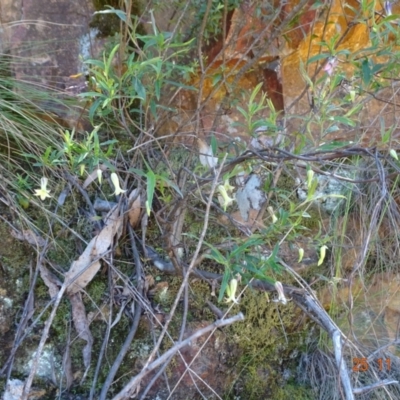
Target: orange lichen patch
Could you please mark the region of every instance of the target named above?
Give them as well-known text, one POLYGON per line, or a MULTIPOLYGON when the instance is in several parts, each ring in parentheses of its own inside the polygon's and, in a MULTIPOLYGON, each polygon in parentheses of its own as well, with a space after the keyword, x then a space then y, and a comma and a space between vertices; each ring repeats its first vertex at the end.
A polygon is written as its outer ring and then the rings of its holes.
MULTIPOLYGON (((292 53, 282 59, 282 76, 283 96, 285 104, 285 113, 293 115, 307 115, 311 111, 313 96, 319 91, 318 87, 310 88, 305 78, 306 74, 314 84, 325 76, 327 79, 322 81, 321 85, 328 84, 329 74, 326 68, 331 48, 337 57, 335 69, 343 72, 349 81, 354 77, 354 73, 360 69, 359 63, 364 59, 368 58, 374 64, 384 64, 389 57, 370 54, 371 44, 370 32, 372 25, 382 19, 385 15, 379 2, 374 3, 375 13, 370 9, 363 13, 359 2, 352 0, 345 1, 339 0, 334 0, 327 15, 321 15, 313 24, 313 28, 292 53), (310 63, 309 60, 320 54, 327 55, 310 63)), ((308 130, 314 141, 314 145, 331 140, 342 140, 356 142, 363 146, 382 145, 381 127, 383 122, 385 127, 398 126, 395 110, 400 98, 396 91, 389 89, 382 90, 376 95, 367 98, 368 86, 365 92, 361 91, 357 99, 358 103, 364 99, 363 107, 358 114, 359 118, 353 130, 345 129, 340 129, 332 133, 320 135, 323 128, 319 125, 308 125, 308 130)), ((289 131, 303 131, 302 119, 291 118, 287 126, 289 131)), ((389 142, 384 145, 399 146, 397 128, 394 133, 389 142)), ((400 11, 400 4, 395 4, 393 8, 393 13, 400 11)), ((346 91, 338 89, 339 96, 346 97, 346 91)), ((359 85, 363 85, 361 78, 359 85)))
MULTIPOLYGON (((309 9, 315 2, 312 0, 310 0, 305 6, 302 12, 296 20, 296 23, 291 26, 289 30, 284 34, 286 41, 285 46, 286 44, 287 51, 291 52, 296 49, 308 33, 309 33, 316 16, 316 9, 309 9)), ((279 22, 281 22, 285 16, 290 14, 293 10, 299 3, 300 0, 292 0, 287 2, 283 7, 283 12, 279 22)))
POLYGON ((202 96, 201 101, 210 100, 214 102, 221 102, 228 94, 236 94, 243 90, 253 90, 262 79, 262 74, 259 67, 252 68, 248 71, 236 82, 238 73, 247 63, 247 61, 235 59, 231 59, 224 64, 223 61, 215 61, 208 70, 206 75, 202 80, 200 76, 195 76, 190 83, 192 86, 199 87, 200 83, 202 83, 201 90, 202 96))
MULTIPOLYGON (((246 141, 251 137, 251 133, 246 130, 246 121, 244 116, 235 108, 239 106, 245 110, 249 107, 249 99, 253 91, 260 82, 263 83, 262 91, 267 93, 268 97, 274 99, 274 105, 277 111, 283 110, 282 89, 276 72, 270 69, 263 67, 273 60, 273 57, 266 57, 261 61, 266 64, 257 64, 240 76, 241 70, 247 63, 247 61, 234 59, 224 64, 221 62, 215 62, 209 69, 206 76, 202 79, 196 76, 191 83, 194 86, 199 87, 201 83, 201 103, 203 107, 201 113, 202 129, 206 137, 209 133, 216 134, 218 139, 224 141, 239 137, 246 141), (221 111, 220 106, 223 105, 223 113, 216 127, 214 123, 217 113, 221 111)), ((265 108, 257 114, 257 118, 262 118, 268 116, 269 110, 265 108)), ((262 94, 261 92, 256 96, 255 101, 260 101, 262 94)))
POLYGON ((254 41, 254 37, 262 31, 263 27, 259 18, 255 17, 254 12, 255 6, 249 7, 243 4, 240 8, 234 10, 234 12, 232 16, 231 25, 225 42, 227 46, 224 52, 225 57, 230 58, 236 58, 248 54, 251 46, 254 41), (243 27, 243 21, 245 22, 243 27))
MULTIPOLYGON (((253 57, 258 50, 258 46, 263 45, 270 35, 274 25, 265 21, 273 18, 267 14, 279 8, 280 0, 275 0, 269 7, 256 5, 250 5, 246 2, 242 2, 239 7, 227 14, 226 27, 226 38, 224 39, 222 34, 217 37, 212 43, 203 49, 203 53, 206 58, 207 65, 209 65, 215 60, 220 60, 239 59, 245 57, 253 57)), ((269 48, 265 53, 271 56, 278 56, 278 40, 273 41, 269 41, 269 48)))
MULTIPOLYGON (((268 69, 269 63, 277 57, 264 57, 261 61, 241 75, 242 68, 246 66, 249 61, 237 59, 232 59, 224 63, 222 60, 215 60, 206 70, 205 75, 201 76, 200 72, 186 84, 199 89, 195 91, 181 90, 174 101, 180 116, 175 116, 176 126, 171 128, 171 120, 158 131, 159 135, 169 134, 165 130, 185 132, 180 135, 180 142, 183 136, 188 139, 187 132, 197 130, 197 134, 201 137, 206 138, 214 134, 220 142, 228 142, 237 137, 247 142, 251 136, 246 129, 246 121, 244 117, 237 109, 238 105, 245 110, 249 107, 249 97, 259 83, 263 83, 262 91, 266 93, 272 100, 276 111, 283 110, 282 88, 276 71, 268 69), (197 128, 197 118, 199 119, 201 125, 197 128), (215 120, 218 116, 219 120, 215 125, 215 120)), ((269 110, 266 108, 258 113, 257 118, 268 116, 269 110)), ((256 97, 256 101, 260 101, 262 94, 261 91, 256 97)))
MULTIPOLYGON (((349 14, 343 14, 348 8, 344 6, 343 2, 339 0, 335 0, 332 5, 329 16, 326 20, 316 21, 312 30, 299 44, 297 50, 282 60, 282 76, 284 91, 285 103, 288 104, 303 91, 306 85, 305 81, 301 73, 301 64, 303 64, 307 73, 312 77, 321 62, 307 64, 308 60, 321 53, 328 53, 327 47, 322 45, 325 42, 329 42, 336 37, 336 50, 338 51, 346 49, 353 53, 361 49, 368 47, 370 43, 369 32, 367 24, 361 23, 350 26, 353 22, 349 14)), ((345 62, 341 62, 340 67, 350 76, 354 69, 352 64, 345 62)), ((308 103, 305 108, 309 109, 308 103)), ((324 74, 323 70, 320 74, 324 74)))

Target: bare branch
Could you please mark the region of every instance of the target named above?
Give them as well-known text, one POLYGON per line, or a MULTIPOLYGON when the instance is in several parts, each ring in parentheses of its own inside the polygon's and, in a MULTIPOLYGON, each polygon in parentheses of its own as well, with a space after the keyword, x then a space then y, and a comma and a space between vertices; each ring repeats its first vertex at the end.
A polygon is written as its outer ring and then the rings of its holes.
POLYGON ((146 367, 137 375, 130 380, 130 381, 121 392, 116 395, 112 400, 120 400, 124 399, 129 398, 138 385, 145 376, 153 370, 161 365, 170 357, 178 352, 182 348, 187 345, 191 342, 212 330, 220 328, 224 326, 230 325, 236 322, 244 320, 244 316, 241 312, 234 316, 224 320, 218 320, 206 327, 197 331, 192 335, 188 338, 183 341, 178 343, 160 357, 151 363, 146 367))

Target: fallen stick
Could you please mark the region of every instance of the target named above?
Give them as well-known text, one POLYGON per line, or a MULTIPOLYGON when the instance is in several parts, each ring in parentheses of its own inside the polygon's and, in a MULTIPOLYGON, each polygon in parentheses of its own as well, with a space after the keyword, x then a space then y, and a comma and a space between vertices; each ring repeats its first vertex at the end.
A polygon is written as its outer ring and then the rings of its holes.
POLYGON ((145 368, 137 375, 131 379, 121 392, 116 395, 112 400, 121 400, 130 398, 143 378, 149 373, 164 363, 168 359, 176 353, 185 346, 190 344, 190 342, 200 337, 210 331, 216 329, 232 324, 236 322, 244 320, 244 316, 240 311, 240 313, 232 317, 225 319, 218 320, 204 328, 197 331, 192 335, 186 339, 178 343, 173 347, 161 356, 151 363, 145 368))

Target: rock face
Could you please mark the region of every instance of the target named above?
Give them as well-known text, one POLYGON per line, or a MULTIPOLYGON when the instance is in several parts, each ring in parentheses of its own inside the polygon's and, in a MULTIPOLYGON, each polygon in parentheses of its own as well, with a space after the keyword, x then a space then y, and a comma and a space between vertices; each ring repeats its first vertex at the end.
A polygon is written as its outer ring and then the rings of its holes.
POLYGON ((69 76, 78 73, 82 68, 80 57, 84 50, 82 46, 85 36, 90 34, 89 24, 94 10, 91 0, 75 1, 56 1, 32 0, 24 1, 23 8, 21 1, 6 1, 2 2, 1 8, 3 27, 3 32, 0 38, 1 46, 3 53, 10 53, 16 60, 14 64, 16 79, 26 79, 31 82, 54 88, 61 88, 69 76))
MULTIPOLYGON (((400 304, 400 292, 399 287, 400 277, 399 273, 385 272, 375 274, 371 282, 368 286, 367 297, 365 294, 365 283, 358 279, 353 283, 351 290, 351 295, 353 303, 352 308, 353 315, 352 326, 349 326, 348 316, 345 312, 342 317, 338 320, 338 324, 345 334, 370 350, 374 350, 378 347, 387 346, 389 351, 398 356, 399 354, 397 347, 395 346, 400 318, 399 306, 400 304)), ((337 289, 336 293, 332 293, 332 288, 326 288, 318 295, 322 303, 327 310, 334 302, 336 307, 345 306, 345 310, 349 308, 350 290, 348 285, 344 284, 337 289)))
MULTIPOLYGON (((12 73, 19 83, 29 84, 29 95, 32 96, 36 89, 48 90, 51 95, 44 100, 39 98, 34 101, 36 106, 60 118, 59 122, 69 128, 77 125, 77 117, 80 113, 78 104, 71 108, 63 107, 61 102, 56 100, 64 100, 84 89, 86 84, 84 74, 75 80, 70 77, 83 72, 84 66, 81 60, 92 55, 97 44, 95 40, 96 32, 88 27, 94 11, 93 5, 91 0, 75 1, 64 0, 50 1, 40 0, 14 1, 5 0, 1 5, 2 29, 0 33, 0 53, 12 56, 12 73)), ((20 86, 18 90, 25 90, 20 86)))

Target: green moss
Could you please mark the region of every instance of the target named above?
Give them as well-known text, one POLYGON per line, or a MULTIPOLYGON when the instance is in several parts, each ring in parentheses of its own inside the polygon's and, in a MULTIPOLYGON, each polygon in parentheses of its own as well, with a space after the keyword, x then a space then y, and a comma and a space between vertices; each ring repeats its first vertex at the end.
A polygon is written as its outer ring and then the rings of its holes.
POLYGON ((32 254, 31 248, 23 242, 13 238, 10 233, 11 227, 2 221, 0 221, 0 236, 2 239, 0 245, 0 261, 3 269, 7 274, 9 279, 13 280, 22 277, 27 270, 32 254))
POLYGON ((272 400, 279 389, 284 391, 283 369, 292 364, 295 356, 302 346, 304 333, 297 325, 295 329, 296 310, 293 304, 282 305, 268 301, 267 297, 249 290, 242 299, 240 304, 234 307, 242 310, 245 315, 245 321, 231 326, 229 331, 238 346, 241 356, 237 364, 238 381, 244 386, 243 398, 254 399, 263 397, 267 392, 272 400))
POLYGON ((284 387, 276 389, 273 399, 276 400, 294 400, 292 399, 301 400, 312 400, 317 399, 313 392, 311 388, 307 388, 303 386, 298 385, 286 384, 284 387))

